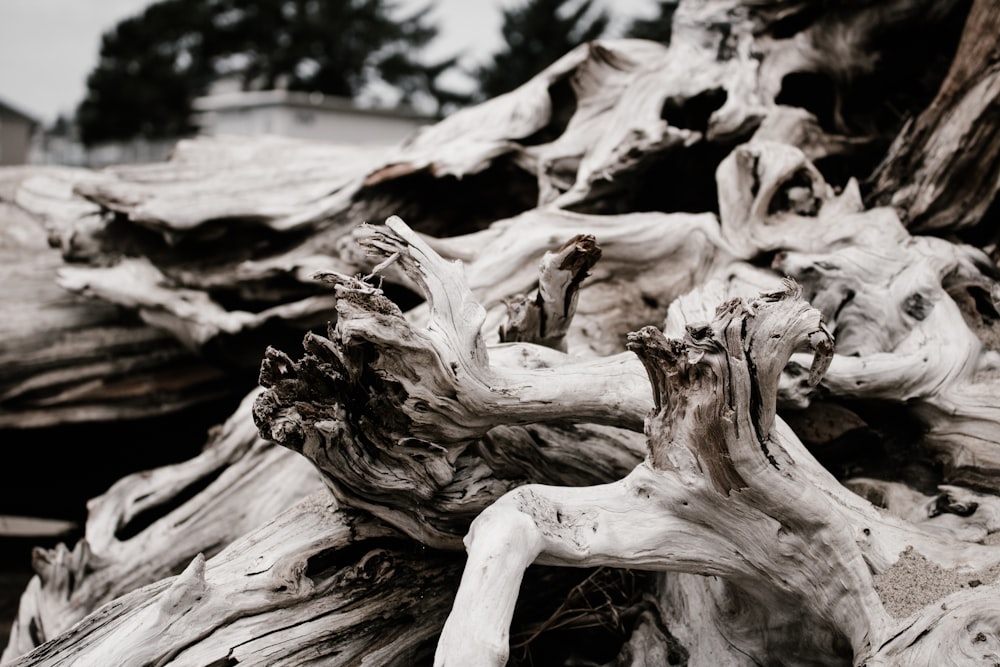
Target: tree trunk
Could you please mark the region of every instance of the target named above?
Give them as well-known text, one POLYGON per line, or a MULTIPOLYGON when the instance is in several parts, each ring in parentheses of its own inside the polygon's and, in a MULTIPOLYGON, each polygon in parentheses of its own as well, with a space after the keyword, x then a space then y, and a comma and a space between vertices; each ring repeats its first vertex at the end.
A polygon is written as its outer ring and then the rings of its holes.
POLYGON ((245 398, 191 460, 126 476, 91 504, 84 538, 72 549, 40 550, 3 660, 19 665, 589 664, 604 665, 691 664, 933 665, 1000 661, 997 597, 1000 568, 1000 363, 991 203, 996 196, 995 15, 985 2, 904 0, 819 7, 813 3, 712 0, 678 6, 671 45, 612 39, 579 46, 514 92, 456 113, 392 149, 346 148, 272 139, 187 141, 163 164, 86 171, 28 168, 0 173, 9 279, 7 334, 0 426, 45 434, 55 422, 97 422, 113 441, 118 423, 210 404, 219 385, 245 398))

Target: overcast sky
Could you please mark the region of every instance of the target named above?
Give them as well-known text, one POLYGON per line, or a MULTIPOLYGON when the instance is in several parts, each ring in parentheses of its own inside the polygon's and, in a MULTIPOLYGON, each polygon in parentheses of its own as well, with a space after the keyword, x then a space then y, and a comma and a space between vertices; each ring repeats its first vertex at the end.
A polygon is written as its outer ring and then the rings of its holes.
MULTIPOLYGON (((123 19, 139 12, 153 0, 0 0, 0 100, 50 124, 60 112, 70 116, 86 92, 86 77, 96 62, 102 34, 123 19)), ((441 31, 430 55, 437 57, 462 52, 470 59, 480 61, 500 46, 500 6, 509 6, 518 0, 437 0, 432 16, 441 31)), ((616 17, 654 14, 655 0, 604 0, 604 6, 612 7, 616 17)), ((423 6, 424 0, 404 0, 403 5, 423 6)))

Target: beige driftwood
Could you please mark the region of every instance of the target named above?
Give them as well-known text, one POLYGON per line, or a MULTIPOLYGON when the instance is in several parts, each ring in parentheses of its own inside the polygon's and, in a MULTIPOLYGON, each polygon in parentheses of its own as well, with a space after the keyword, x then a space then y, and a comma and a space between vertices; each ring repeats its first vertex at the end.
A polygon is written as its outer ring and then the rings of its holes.
POLYGON ((6 657, 22 664, 307 664, 311 661, 429 664, 456 588, 457 605, 440 641, 440 662, 493 665, 504 658, 513 600, 544 600, 550 588, 516 592, 529 562, 647 568, 660 571, 640 602, 616 608, 620 664, 929 664, 995 661, 998 421, 994 208, 995 19, 990 2, 903 0, 819 10, 811 2, 681 2, 670 46, 635 40, 605 40, 581 46, 508 95, 462 110, 391 149, 357 149, 279 140, 200 139, 182 142, 168 162, 94 171, 36 167, 0 172, 1 239, 10 298, 4 300, 0 426, 21 428, 177 413, 227 391, 248 397, 201 455, 187 463, 127 477, 94 503, 84 543, 36 555, 38 576, 28 588, 6 657), (863 436, 891 449, 907 470, 871 467, 851 453, 863 436), (267 341, 260 394, 243 377, 257 366, 267 341), (461 546, 471 523, 469 563, 460 589, 461 546), (918 41, 901 62, 892 44, 918 41), (865 106, 874 85, 887 104, 865 106), (936 48, 951 65, 920 57, 936 48))

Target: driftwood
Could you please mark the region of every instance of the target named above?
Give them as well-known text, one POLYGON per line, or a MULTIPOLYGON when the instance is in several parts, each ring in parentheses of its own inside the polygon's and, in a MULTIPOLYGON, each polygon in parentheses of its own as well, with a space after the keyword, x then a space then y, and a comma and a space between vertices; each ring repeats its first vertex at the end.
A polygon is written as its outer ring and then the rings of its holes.
POLYGON ((57 637, 93 610, 130 591, 178 572, 196 556, 209 557, 321 486, 314 470, 301 459, 258 438, 250 418, 252 395, 216 433, 200 455, 186 462, 123 478, 103 495, 91 501, 84 538, 70 551, 61 545, 50 551, 36 551, 34 559, 35 576, 22 598, 18 619, 13 628, 4 659, 13 659, 49 638, 57 637))
POLYGON ((58 420, 113 424, 211 403, 218 387, 245 399, 195 459, 126 477, 91 503, 84 541, 35 555, 35 569, 3 658, 19 664, 501 664, 506 660, 538 664, 975 664, 996 662, 1000 443, 994 210, 996 121, 995 22, 989 3, 904 1, 819 8, 810 2, 682 2, 669 46, 634 40, 596 42, 578 47, 513 93, 458 112, 391 149, 362 149, 273 140, 186 140, 167 163, 87 171, 27 168, 0 173, 5 255, 24 263, 30 247, 40 269, 10 273, 19 289, 3 308, 35 314, 7 336, 0 426, 43 431, 58 420), (46 358, 41 321, 76 345, 46 358), (154 355, 133 341, 161 341, 164 352, 154 355))
MULTIPOLYGON (((1000 70, 995 57, 1000 31, 1000 17, 990 1, 976 0, 970 9, 966 28, 947 75, 930 105, 900 132, 878 169, 871 175, 872 188, 868 199, 873 203, 892 204, 905 212, 908 227, 920 231, 959 231, 978 227, 992 216, 985 215, 1000 186, 1000 169, 995 160, 998 137, 986 115, 995 113, 996 100, 1000 90, 1000 70)), ((996 243, 995 231, 982 224, 977 237, 983 242, 996 243)))
POLYGON ((5 371, 0 382, 0 428, 39 428, 74 422, 112 421, 166 414, 231 395, 225 372, 192 354, 169 333, 132 318, 123 318, 120 309, 112 303, 75 297, 57 284, 57 274, 67 266, 59 252, 46 246, 46 221, 89 220, 99 217, 99 207, 72 195, 73 182, 93 176, 78 170, 13 170, 3 175, 1 187, 15 192, 3 206, 4 224, 0 246, 2 279, 6 289, 2 303, 0 363, 5 371))
MULTIPOLYGON (((937 601, 901 623, 892 621, 876 590, 875 575, 883 573, 905 545, 933 558, 953 558, 943 540, 911 534, 845 494, 798 443, 773 425, 778 378, 792 350, 803 340, 818 348, 809 383, 818 382, 834 346, 818 312, 808 307, 793 288, 748 302, 736 300, 721 305, 714 321, 690 327, 684 339, 665 339, 654 326, 630 335, 630 345, 648 370, 656 399, 646 427, 649 448, 646 460, 618 484, 579 488, 526 485, 508 494, 476 519, 467 538, 469 559, 455 606, 440 640, 436 665, 505 664, 507 656, 507 629, 522 572, 531 562, 651 568, 721 577, 726 583, 717 605, 740 599, 755 606, 755 611, 721 629, 732 647, 730 658, 800 662, 811 654, 829 655, 839 648, 856 663, 879 664, 900 660, 936 664, 948 660, 969 637, 934 634, 941 610, 937 601), (802 632, 795 647, 780 635, 772 646, 767 635, 753 635, 749 627, 788 623, 790 604, 802 632), (896 639, 905 631, 920 639, 903 644, 896 639)), ((997 592, 994 585, 948 598, 946 606, 975 626, 997 592)), ((994 576, 1000 556, 995 548, 968 546, 950 568, 962 567, 970 578, 994 576)))
POLYGON ((295 665, 324 660, 346 663, 365 661, 388 665, 410 664, 412 658, 426 652, 448 608, 451 587, 461 566, 454 558, 416 554, 394 531, 355 513, 338 510, 334 501, 322 490, 269 521, 267 526, 235 541, 208 563, 200 554, 177 576, 122 596, 83 620, 76 627, 13 664, 49 665, 72 664, 228 664, 295 665))

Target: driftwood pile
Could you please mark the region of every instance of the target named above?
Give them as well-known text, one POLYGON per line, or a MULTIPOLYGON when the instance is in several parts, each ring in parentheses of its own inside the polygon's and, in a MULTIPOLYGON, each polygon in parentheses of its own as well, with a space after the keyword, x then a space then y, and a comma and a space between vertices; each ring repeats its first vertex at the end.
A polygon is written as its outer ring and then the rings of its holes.
POLYGON ((1000 663, 1000 304, 997 257, 1000 174, 1000 17, 991 0, 814 3, 791 0, 691 0, 678 7, 670 46, 631 39, 581 45, 514 92, 456 113, 395 148, 327 146, 272 138, 183 141, 167 163, 91 171, 36 167, 0 171, 4 300, 0 428, 43 435, 55 425, 134 422, 239 395, 244 398, 191 460, 125 476, 89 504, 85 536, 71 548, 39 550, 3 660, 18 665, 618 665, 924 665, 1000 663))

